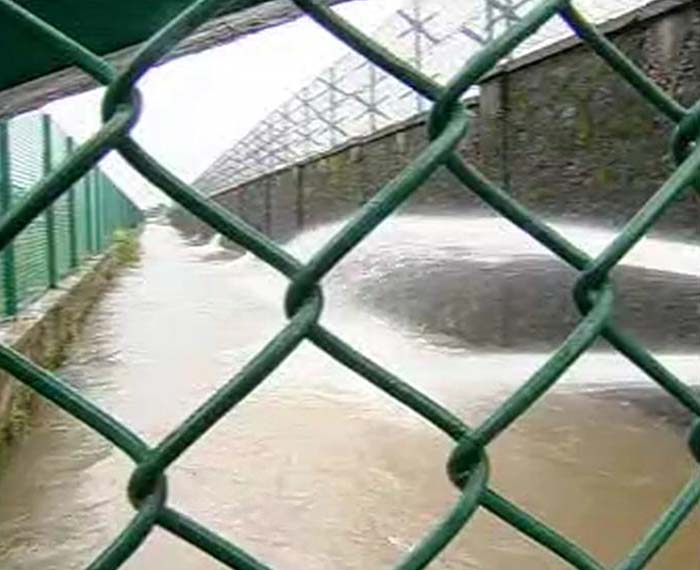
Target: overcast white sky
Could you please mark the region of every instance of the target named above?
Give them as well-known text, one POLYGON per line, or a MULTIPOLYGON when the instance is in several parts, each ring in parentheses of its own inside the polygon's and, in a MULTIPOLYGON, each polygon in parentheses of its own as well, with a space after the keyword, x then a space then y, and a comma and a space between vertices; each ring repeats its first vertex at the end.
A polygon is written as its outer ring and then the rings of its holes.
MULTIPOLYGON (((341 56, 347 48, 310 20, 305 18, 243 38, 225 46, 173 61, 149 72, 139 83, 144 99, 144 112, 134 132, 135 138, 169 169, 186 181, 190 182, 259 121, 341 56)), ((51 103, 45 108, 67 133, 82 141, 95 132, 100 126, 99 110, 102 88, 51 103)), ((165 199, 117 156, 113 153, 102 161, 101 166, 140 206, 148 206, 165 199)), ((342 15, 365 31, 371 31, 400 6, 403 0, 357 0, 336 8, 342 15)))
MULTIPOLYGON (((344 54, 348 48, 306 17, 244 38, 227 45, 174 61, 150 71, 139 83, 145 101, 144 112, 134 132, 135 138, 162 163, 185 181, 191 182, 222 153, 231 147, 262 119, 344 54)), ((99 110, 102 93, 99 89, 55 102, 45 108, 64 129, 79 141, 85 140, 100 127, 99 110)), ((112 154, 100 163, 104 170, 142 207, 167 200, 161 192, 154 189, 116 155, 112 154)), ((365 31, 371 33, 407 0, 354 0, 336 8, 342 15, 365 31)), ((650 0, 577 0, 577 6, 596 21, 621 14, 650 0)))

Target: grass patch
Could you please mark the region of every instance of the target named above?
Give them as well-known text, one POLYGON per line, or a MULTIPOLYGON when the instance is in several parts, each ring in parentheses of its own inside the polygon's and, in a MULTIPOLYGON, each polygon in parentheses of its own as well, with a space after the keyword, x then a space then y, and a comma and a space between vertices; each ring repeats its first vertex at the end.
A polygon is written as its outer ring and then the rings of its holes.
POLYGON ((138 235, 136 231, 129 229, 119 229, 114 232, 113 238, 114 250, 114 257, 119 265, 127 266, 136 264, 140 258, 140 244, 138 235))
POLYGON ((21 438, 27 431, 31 422, 31 405, 32 393, 24 386, 16 388, 13 397, 8 421, 5 427, 5 443, 10 444, 21 439, 21 438))
POLYGON ((32 415, 32 394, 29 388, 18 383, 12 387, 13 393, 8 415, 0 429, 0 475, 10 459, 11 453, 17 443, 26 435, 30 428, 32 415))

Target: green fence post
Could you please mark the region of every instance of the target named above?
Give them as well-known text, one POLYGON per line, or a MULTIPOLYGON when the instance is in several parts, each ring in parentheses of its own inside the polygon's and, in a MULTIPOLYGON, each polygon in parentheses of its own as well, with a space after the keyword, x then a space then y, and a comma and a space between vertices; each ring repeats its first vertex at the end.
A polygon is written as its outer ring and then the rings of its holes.
MULTIPOLYGON (((49 205, 46 210, 46 223, 48 266, 48 286, 54 289, 58 283, 58 275, 55 234, 55 222, 53 205, 49 205)), ((45 176, 52 170, 52 147, 51 142, 52 133, 50 117, 45 113, 42 117, 43 162, 43 170, 45 176)))
POLYGON ((101 252, 103 244, 103 237, 102 233, 103 231, 101 215, 102 203, 102 193, 101 174, 99 170, 95 168, 94 175, 94 205, 95 245, 96 252, 101 252))
MULTIPOLYGON (((10 210, 12 199, 12 192, 10 172, 10 150, 8 126, 6 122, 0 122, 0 210, 3 215, 10 210)), ((2 256, 2 281, 4 292, 4 312, 6 316, 14 316, 17 311, 17 289, 14 250, 14 246, 11 242, 4 249, 2 256)))
MULTIPOLYGON (((79 265, 78 242, 76 219, 76 206, 75 185, 72 185, 68 192, 68 220, 69 242, 69 265, 71 269, 76 269, 79 265)), ((74 148, 74 142, 72 138, 68 136, 67 141, 67 151, 70 156, 73 152, 74 148)))
POLYGON ((88 171, 85 175, 84 193, 85 191, 85 220, 86 240, 87 250, 89 254, 94 254, 94 249, 93 222, 92 194, 93 178, 92 171, 88 171))
POLYGON ((113 231, 113 209, 114 211, 113 189, 110 180, 107 180, 103 211, 104 224, 105 230, 104 232, 105 236, 105 247, 109 247, 111 244, 111 239, 113 231))

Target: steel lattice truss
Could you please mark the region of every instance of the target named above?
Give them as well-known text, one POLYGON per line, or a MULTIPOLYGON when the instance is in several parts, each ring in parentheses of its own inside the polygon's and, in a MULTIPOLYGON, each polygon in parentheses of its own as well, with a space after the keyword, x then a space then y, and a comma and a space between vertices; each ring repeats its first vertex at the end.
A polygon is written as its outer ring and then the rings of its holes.
MULTIPOLYGON (((370 135, 378 130, 427 111, 427 101, 355 52, 349 52, 265 118, 231 148, 220 156, 193 184, 206 194, 234 187, 250 179, 323 153, 353 138, 370 135)), ((464 3, 453 0, 409 0, 380 26, 375 36, 383 45, 438 82, 453 75, 469 55, 518 22, 533 4, 534 0, 482 0, 464 3)), ((617 16, 645 4, 648 0, 584 0, 579 3, 582 11, 591 21, 598 22, 617 16)), ((515 58, 572 35, 570 29, 560 19, 548 23, 509 56, 515 58)))

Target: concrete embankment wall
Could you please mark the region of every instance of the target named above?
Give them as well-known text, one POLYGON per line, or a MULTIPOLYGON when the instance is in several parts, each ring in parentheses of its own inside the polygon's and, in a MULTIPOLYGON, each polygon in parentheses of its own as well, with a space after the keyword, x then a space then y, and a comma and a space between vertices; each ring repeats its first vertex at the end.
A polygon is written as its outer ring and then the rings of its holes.
MULTIPOLYGON (((483 79, 479 98, 469 104, 473 116, 469 132, 459 149, 460 154, 542 217, 618 230, 652 195, 676 168, 669 149, 674 125, 651 106, 588 47, 571 38, 517 60, 483 79)), ((280 242, 300 231, 345 217, 354 211, 413 159, 428 143, 424 116, 415 118, 364 138, 357 139, 320 156, 216 193, 211 198, 280 242)), ((660 0, 647 7, 602 27, 619 48, 672 96, 687 106, 700 99, 700 1, 660 0)), ((403 211, 447 215, 481 215, 490 211, 442 168, 412 196, 403 211)), ((653 230, 661 235, 697 240, 699 197, 690 193, 667 212, 653 230)), ((188 234, 211 238, 211 230, 180 209, 173 214, 175 225, 188 234)))
MULTIPOLYGON (((3 323, 0 327, 0 340, 23 354, 40 366, 51 369, 60 365, 72 340, 79 334, 85 318, 117 272, 119 265, 113 249, 98 258, 87 262, 80 270, 61 281, 58 288, 49 290, 40 298, 21 311, 14 320, 3 323)), ((0 461, 6 456, 13 442, 19 439, 29 424, 33 403, 32 391, 5 372, 0 372, 0 461)))

